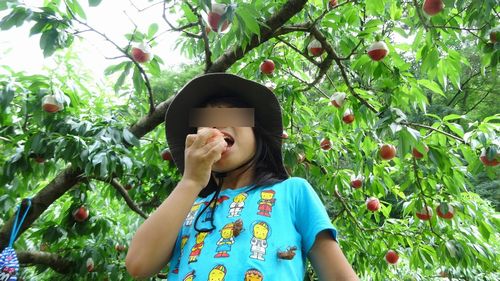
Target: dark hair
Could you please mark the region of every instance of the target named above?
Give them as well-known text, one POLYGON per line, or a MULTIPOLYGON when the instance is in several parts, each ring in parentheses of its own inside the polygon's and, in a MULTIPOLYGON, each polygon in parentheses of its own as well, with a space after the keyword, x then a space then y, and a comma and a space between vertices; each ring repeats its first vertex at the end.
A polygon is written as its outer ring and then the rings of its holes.
MULTIPOLYGON (((274 151, 281 151, 282 141, 281 137, 273 135, 262 127, 261 122, 256 115, 255 126, 252 128, 254 133, 256 141, 256 148, 255 157, 252 166, 254 166, 255 170, 252 189, 255 188, 272 185, 281 182, 289 177, 288 173, 283 174, 280 168, 283 166, 283 160, 281 154, 279 158, 276 158, 277 153, 271 153, 274 151)), ((200 107, 219 105, 223 104, 230 107, 251 108, 248 104, 237 97, 233 96, 225 96, 209 99, 202 103, 200 107)), ((205 197, 217 190, 217 185, 213 176, 212 176, 208 184, 200 193, 200 197, 205 197)))

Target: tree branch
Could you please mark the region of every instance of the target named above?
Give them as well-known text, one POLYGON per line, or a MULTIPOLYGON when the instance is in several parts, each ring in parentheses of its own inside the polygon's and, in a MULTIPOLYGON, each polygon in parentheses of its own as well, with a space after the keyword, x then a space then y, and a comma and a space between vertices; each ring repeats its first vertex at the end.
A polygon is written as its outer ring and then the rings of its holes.
MULTIPOLYGON (((70 164, 66 169, 59 174, 46 186, 41 190, 31 199, 32 203, 31 207, 19 232, 19 236, 27 229, 28 229, 35 220, 54 202, 62 196, 76 184, 85 179, 82 171, 78 169, 73 169, 70 164)), ((4 224, 0 230, 0 251, 4 249, 8 244, 15 215, 4 224)))
POLYGON ((129 1, 129 2, 137 11, 138 12, 142 12, 157 5, 162 3, 163 2, 167 2, 162 0, 156 3, 154 3, 141 9, 137 7, 134 3, 134 1, 130 0, 129 1))
MULTIPOLYGON (((428 209, 429 207, 425 199, 425 194, 421 185, 420 179, 418 175, 418 172, 416 160, 417 159, 413 158, 413 168, 415 180, 418 188, 420 192, 419 193, 420 198, 424 204, 425 210, 425 211, 429 216, 428 209)), ((431 232, 433 233, 439 238, 443 241, 445 240, 437 233, 435 231, 432 224, 432 220, 430 219, 428 219, 431 232)), ((432 206, 430 209, 432 210, 432 206)))
MULTIPOLYGON (((27 229, 31 226, 36 219, 53 203, 78 183, 86 179, 82 170, 72 168, 70 164, 69 166, 57 175, 48 185, 38 192, 36 196, 32 198, 32 207, 25 220, 19 232, 19 236, 27 229)), ((159 125, 164 122, 164 118, 170 102, 174 99, 173 95, 170 99, 159 104, 152 115, 148 115, 144 117, 130 127, 128 130, 138 138, 141 138, 159 125)), ((0 230, 0 250, 3 250, 7 246, 12 228, 14 217, 11 217, 2 227, 0 230)))
POLYGON ((475 109, 493 90, 494 89, 490 89, 475 105, 465 112, 465 114, 467 114, 471 111, 475 109))
POLYGON ((236 46, 232 49, 225 52, 222 56, 218 58, 208 70, 207 73, 220 72, 224 72, 233 64, 240 59, 247 53, 273 37, 274 32, 290 19, 292 17, 303 9, 307 1, 308 0, 288 0, 283 6, 283 7, 267 20, 264 25, 260 25, 261 32, 260 37, 256 34, 252 36, 248 45, 244 48, 241 46, 236 46))
POLYGON ((315 85, 315 83, 310 83, 304 80, 297 76, 292 72, 288 69, 289 70, 284 70, 293 77, 305 84, 310 85, 320 92, 324 97, 328 99, 330 98, 325 92, 315 85))
MULTIPOLYGON (((342 64, 341 60, 331 45, 327 42, 326 38, 316 27, 312 27, 311 32, 317 40, 321 42, 322 46, 324 46, 325 50, 329 55, 331 60, 335 61, 341 72, 341 74, 351 94, 356 97, 359 101, 365 105, 373 112, 378 114, 378 111, 369 103, 355 92, 354 89, 350 83, 349 78, 348 78, 344 67, 342 64)), ((326 74, 326 70, 324 73, 326 74)))
POLYGON ((300 51, 298 48, 291 44, 292 43, 287 42, 279 37, 274 37, 274 38, 283 43, 292 49, 296 52, 304 57, 310 62, 315 65, 318 66, 321 64, 319 63, 312 58, 305 52, 300 51))
POLYGON ((449 107, 456 98, 462 91, 462 90, 465 86, 468 83, 475 77, 481 74, 481 71, 478 71, 469 77, 465 82, 461 84, 460 88, 450 101, 447 103, 447 107, 448 105, 449 107))
POLYGON ((182 32, 189 37, 197 38, 200 39, 201 37, 202 36, 186 31, 186 29, 199 25, 198 24, 198 22, 185 24, 185 25, 180 27, 176 27, 172 24, 170 22, 167 18, 166 13, 166 5, 167 1, 164 1, 163 4, 163 10, 162 17, 166 23, 170 26, 172 32, 173 31, 178 31, 182 32))
POLYGON ((364 39, 362 39, 351 51, 350 54, 345 57, 341 58, 338 59, 341 60, 349 60, 352 55, 354 55, 354 54, 359 47, 364 41, 364 39))
POLYGON ((63 274, 71 272, 77 266, 76 262, 66 259, 56 254, 44 252, 36 251, 16 251, 17 256, 19 262, 22 267, 33 265, 44 265, 49 267, 55 271, 63 274))
POLYGON ((413 5, 418 16, 423 26, 426 31, 429 31, 429 28, 426 23, 426 20, 423 14, 420 6, 417 0, 413 0, 413 5))
POLYGON ((96 178, 99 180, 108 183, 112 186, 120 193, 131 210, 135 212, 145 219, 149 218, 148 217, 135 203, 131 198, 128 193, 126 189, 115 179, 112 179, 111 182, 96 178))
POLYGON ((399 122, 399 124, 412 127, 416 127, 423 128, 438 132, 463 143, 465 143, 465 141, 461 138, 452 134, 448 133, 438 129, 434 128, 430 126, 416 123, 403 121, 401 122, 399 122))
POLYGON ((186 3, 194 14, 197 16, 198 20, 198 24, 200 28, 201 32, 201 39, 202 37, 204 43, 205 61, 205 74, 212 65, 212 61, 211 59, 212 53, 210 48, 210 44, 209 40, 201 14, 197 12, 197 10, 188 2, 186 2, 186 3))
POLYGON ((134 60, 128 52, 128 46, 125 50, 120 47, 113 41, 103 33, 95 29, 86 23, 81 21, 73 14, 69 8, 68 9, 69 10, 72 17, 72 19, 81 24, 85 26, 90 30, 96 33, 112 44, 129 59, 131 60, 138 69, 145 82, 149 98, 150 111, 149 112, 150 116, 154 112, 155 108, 153 94, 149 79, 146 73, 140 64, 134 60))
POLYGON ((286 34, 294 32, 306 32, 310 31, 312 24, 308 22, 307 23, 297 24, 293 25, 283 26, 279 28, 274 32, 272 36, 275 37, 286 34))

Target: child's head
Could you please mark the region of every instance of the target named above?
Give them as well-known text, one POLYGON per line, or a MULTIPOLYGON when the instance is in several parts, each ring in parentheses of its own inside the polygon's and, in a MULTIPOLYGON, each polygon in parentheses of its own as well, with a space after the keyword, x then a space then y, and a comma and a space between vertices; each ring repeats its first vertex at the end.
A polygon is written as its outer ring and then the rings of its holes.
MULTIPOLYGON (((235 75, 224 73, 210 73, 195 78, 186 84, 170 102, 165 118, 165 129, 168 146, 171 152, 175 164, 182 175, 184 170, 186 135, 191 134, 196 134, 199 126, 211 127, 213 123, 223 124, 224 122, 219 123, 221 116, 241 116, 237 115, 227 115, 209 114, 207 120, 199 119, 195 116, 205 116, 191 113, 197 108, 204 107, 230 107, 251 109, 253 127, 246 126, 237 119, 227 119, 227 127, 219 129, 238 138, 233 151, 226 151, 222 154, 231 154, 226 161, 220 161, 212 168, 213 175, 205 188, 200 192, 199 196, 205 197, 217 190, 221 190, 216 177, 223 179, 224 175, 221 171, 231 174, 233 167, 238 168, 238 162, 242 168, 241 172, 249 166, 253 169, 254 187, 268 186, 283 181, 289 177, 283 163, 281 146, 283 129, 281 107, 275 94, 265 86, 257 82, 235 75), (235 126, 242 123, 241 127, 235 126)), ((220 110, 216 112, 228 111, 233 112, 233 110, 220 110)), ((209 112, 214 110, 204 110, 203 112, 209 112)))
MULTIPOLYGON (((253 183, 256 187, 270 185, 288 178, 288 175, 282 173, 282 159, 277 158, 276 155, 281 155, 281 149, 282 141, 278 136, 274 136, 264 128, 257 118, 254 119, 255 127, 216 127, 222 131, 228 133, 233 137, 235 141, 227 155, 220 160, 214 163, 212 171, 217 172, 221 172, 230 171, 256 156, 250 168, 254 179, 253 183), (280 152, 280 153, 271 153, 273 152, 280 152)), ((223 96, 210 99, 201 104, 200 107, 242 108, 251 108, 251 106, 235 96, 223 96)))

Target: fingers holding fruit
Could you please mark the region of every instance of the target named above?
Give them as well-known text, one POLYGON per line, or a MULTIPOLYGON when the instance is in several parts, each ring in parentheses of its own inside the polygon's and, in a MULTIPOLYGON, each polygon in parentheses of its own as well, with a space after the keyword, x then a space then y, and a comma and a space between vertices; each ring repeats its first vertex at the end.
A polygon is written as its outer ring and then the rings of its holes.
POLYGON ((212 165, 221 158, 222 153, 228 144, 224 140, 223 135, 219 130, 208 128, 201 128, 197 134, 186 136, 185 163, 185 169, 183 177, 191 180, 197 183, 202 187, 205 187, 208 183, 211 173, 212 165))

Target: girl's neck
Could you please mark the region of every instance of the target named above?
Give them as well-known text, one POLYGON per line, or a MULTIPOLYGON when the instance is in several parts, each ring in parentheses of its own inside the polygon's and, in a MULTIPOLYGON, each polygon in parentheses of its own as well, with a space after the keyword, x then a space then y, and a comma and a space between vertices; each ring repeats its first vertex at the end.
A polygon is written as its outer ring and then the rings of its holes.
MULTIPOLYGON (((221 190, 230 189, 236 189, 250 185, 254 182, 254 167, 252 167, 241 173, 240 169, 231 172, 226 175, 223 179, 221 190)), ((216 177, 216 181, 218 185, 219 181, 216 177)), ((246 167, 242 167, 243 170, 246 167)))

